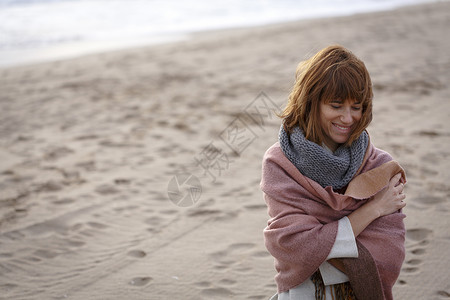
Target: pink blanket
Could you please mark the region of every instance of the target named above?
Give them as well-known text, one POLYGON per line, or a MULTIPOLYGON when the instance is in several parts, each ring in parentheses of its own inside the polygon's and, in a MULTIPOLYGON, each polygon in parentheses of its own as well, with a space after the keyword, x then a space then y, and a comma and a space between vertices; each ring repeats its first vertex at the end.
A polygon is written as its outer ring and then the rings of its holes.
MULTIPOLYGON (((311 276, 326 259, 335 241, 339 219, 348 215, 366 202, 371 197, 388 185, 389 180, 400 171, 404 175, 403 169, 393 160, 389 154, 369 144, 362 166, 348 186, 344 194, 335 193, 331 187, 322 188, 319 184, 301 174, 295 166, 285 157, 278 142, 265 152, 263 161, 261 186, 268 209, 268 213, 271 218, 264 232, 266 247, 275 259, 275 266, 278 273, 275 278, 278 286, 278 292, 284 292, 300 284, 311 276)), ((404 243, 405 237, 405 230, 403 222, 404 213, 398 212, 393 214, 379 218, 370 224, 357 238, 359 257, 343 259, 347 274, 358 299, 392 299, 392 288, 399 274, 405 255, 404 243)))

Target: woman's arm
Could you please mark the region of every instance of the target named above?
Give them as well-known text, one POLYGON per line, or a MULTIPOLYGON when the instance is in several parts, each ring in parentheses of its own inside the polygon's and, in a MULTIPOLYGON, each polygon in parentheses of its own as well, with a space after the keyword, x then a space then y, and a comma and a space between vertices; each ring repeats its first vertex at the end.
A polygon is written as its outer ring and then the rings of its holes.
MULTIPOLYGON (((378 218, 395 212, 402 208, 407 204, 402 201, 407 197, 402 193, 404 187, 400 172, 390 180, 388 187, 376 194, 371 200, 349 215, 348 217, 350 221, 354 236, 358 236, 368 225, 378 218)), ((327 261, 341 271, 345 273, 345 269, 343 263, 338 258, 334 258, 327 261)))
POLYGON ((350 221, 353 231, 355 237, 359 235, 371 222, 378 218, 395 212, 401 209, 407 204, 403 200, 407 197, 403 192, 404 185, 400 172, 390 180, 388 187, 387 187, 375 195, 372 199, 349 215, 348 217, 350 221))

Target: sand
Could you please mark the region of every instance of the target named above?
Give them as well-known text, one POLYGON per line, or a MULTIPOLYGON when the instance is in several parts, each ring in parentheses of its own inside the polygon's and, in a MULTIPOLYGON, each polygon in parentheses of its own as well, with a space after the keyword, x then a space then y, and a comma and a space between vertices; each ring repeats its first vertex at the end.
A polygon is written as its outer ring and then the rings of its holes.
POLYGON ((271 112, 285 104, 298 62, 327 45, 337 43, 346 46, 365 61, 374 83, 374 119, 368 130, 375 145, 391 153, 405 168, 408 176, 406 218, 407 234, 405 263, 394 291, 395 299, 448 299, 450 294, 449 268, 450 170, 450 38, 450 2, 400 8, 392 11, 197 34, 190 40, 150 47, 86 56, 74 59, 0 70, 0 299, 268 299, 275 291, 273 259, 265 250, 262 232, 268 218, 259 185, 262 155, 276 141, 280 120, 271 112))

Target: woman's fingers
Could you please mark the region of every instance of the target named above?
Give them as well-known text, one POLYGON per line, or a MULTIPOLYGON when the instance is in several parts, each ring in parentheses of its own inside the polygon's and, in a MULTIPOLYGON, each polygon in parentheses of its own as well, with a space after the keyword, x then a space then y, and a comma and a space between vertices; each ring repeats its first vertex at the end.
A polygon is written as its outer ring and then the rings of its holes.
POLYGON ((406 197, 407 196, 403 193, 404 185, 403 183, 400 183, 397 188, 398 188, 398 194, 396 198, 398 199, 400 208, 404 208, 406 206, 406 202, 405 204, 404 200, 406 197))
POLYGON ((403 201, 406 197, 406 195, 405 194, 402 194, 398 196, 401 196, 400 200, 401 198, 400 204, 400 208, 404 208, 406 206, 406 202, 404 201, 403 201))
POLYGON ((398 184, 395 188, 395 189, 397 192, 397 193, 401 194, 403 193, 404 185, 405 184, 402 183, 398 184))
POLYGON ((402 175, 403 174, 399 173, 395 175, 391 178, 390 182, 390 186, 393 187, 397 186, 400 182, 401 184, 400 180, 402 175))
POLYGON ((405 177, 401 176, 400 182, 403 184, 407 183, 406 182, 406 181, 405 177))
POLYGON ((370 203, 379 211, 381 216, 393 213, 406 206, 406 204, 403 200, 407 197, 403 192, 405 182, 402 177, 402 173, 398 173, 393 176, 389 182, 388 186, 374 196, 370 203))
POLYGON ((406 206, 406 204, 403 200, 407 197, 406 196, 403 192, 404 188, 404 183, 402 179, 402 175, 403 174, 399 173, 394 176, 393 177, 390 182, 390 188, 392 189, 394 198, 393 199, 396 204, 400 208, 402 208, 406 206))

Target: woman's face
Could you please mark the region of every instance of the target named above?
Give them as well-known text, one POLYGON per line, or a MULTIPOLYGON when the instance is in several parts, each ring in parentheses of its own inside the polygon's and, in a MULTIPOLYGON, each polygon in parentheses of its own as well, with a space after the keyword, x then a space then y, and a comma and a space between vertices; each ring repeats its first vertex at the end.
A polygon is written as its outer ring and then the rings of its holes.
POLYGON ((338 148, 339 144, 345 143, 349 138, 362 116, 362 108, 361 104, 356 102, 353 100, 347 100, 343 101, 339 100, 333 100, 327 103, 321 100, 320 107, 320 123, 326 139, 323 141, 327 147, 334 151, 338 148))

